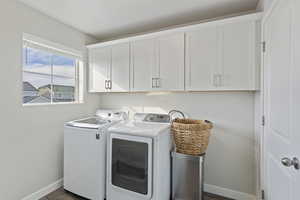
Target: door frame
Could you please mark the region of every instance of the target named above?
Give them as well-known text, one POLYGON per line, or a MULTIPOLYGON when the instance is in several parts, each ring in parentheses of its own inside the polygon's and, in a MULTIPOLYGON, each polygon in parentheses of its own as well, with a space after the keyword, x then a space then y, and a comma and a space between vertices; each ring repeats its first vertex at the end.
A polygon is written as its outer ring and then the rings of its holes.
MULTIPOLYGON (((262 194, 261 192, 266 190, 266 186, 267 187, 265 182, 267 177, 266 176, 265 166, 266 166, 265 162, 266 148, 266 134, 265 136, 266 131, 266 127, 264 124, 260 129, 260 136, 259 134, 260 145, 259 160, 260 158, 259 165, 259 187, 257 188, 260 188, 259 199, 262 199, 262 194)), ((267 117, 266 108, 266 90, 267 85, 266 83, 268 80, 266 76, 267 75, 267 71, 265 61, 265 53, 262 49, 261 54, 261 91, 260 100, 261 106, 260 106, 262 117, 263 119, 266 115, 267 117)), ((262 45, 266 40, 266 24, 270 17, 273 13, 277 6, 280 1, 281 0, 273 0, 273 1, 268 9, 264 11, 264 13, 261 24, 261 39, 262 45)), ((265 44, 267 49, 268 45, 269 44, 265 44)))

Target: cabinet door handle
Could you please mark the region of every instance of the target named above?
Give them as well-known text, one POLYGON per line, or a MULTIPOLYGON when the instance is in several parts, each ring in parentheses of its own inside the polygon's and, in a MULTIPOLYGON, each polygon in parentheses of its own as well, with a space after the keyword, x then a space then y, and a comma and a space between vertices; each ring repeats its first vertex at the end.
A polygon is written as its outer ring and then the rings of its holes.
POLYGON ((160 88, 160 78, 152 78, 152 88, 160 88))
POLYGON ((223 86, 223 75, 221 74, 219 74, 219 85, 220 87, 223 86))
POLYGON ((156 78, 152 78, 152 88, 156 88, 156 78))
POLYGON ((160 78, 156 78, 156 87, 159 88, 161 87, 161 82, 160 78))
POLYGON ((105 80, 105 89, 108 89, 108 80, 105 80))
POLYGON ((214 74, 213 77, 213 85, 216 87, 218 87, 217 80, 218 75, 216 74, 214 74))
POLYGON ((218 85, 220 88, 223 84, 222 81, 223 83, 222 78, 223 76, 221 75, 223 74, 219 74, 218 77, 218 85))
POLYGON ((223 77, 222 74, 214 74, 213 79, 213 85, 216 87, 221 87, 223 84, 223 79, 222 81, 223 77))
POLYGON ((110 79, 108 82, 108 89, 112 89, 112 81, 110 79))

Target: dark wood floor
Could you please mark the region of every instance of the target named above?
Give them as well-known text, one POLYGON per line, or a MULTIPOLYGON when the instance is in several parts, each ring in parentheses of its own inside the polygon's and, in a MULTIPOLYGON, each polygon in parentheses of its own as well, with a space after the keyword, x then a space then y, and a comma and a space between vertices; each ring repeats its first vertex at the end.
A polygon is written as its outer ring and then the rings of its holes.
MULTIPOLYGON (((87 200, 87 199, 80 197, 64 190, 64 189, 61 188, 57 190, 46 196, 39 200, 87 200)), ((231 199, 226 198, 211 194, 206 193, 205 196, 204 200, 233 200, 231 199)))

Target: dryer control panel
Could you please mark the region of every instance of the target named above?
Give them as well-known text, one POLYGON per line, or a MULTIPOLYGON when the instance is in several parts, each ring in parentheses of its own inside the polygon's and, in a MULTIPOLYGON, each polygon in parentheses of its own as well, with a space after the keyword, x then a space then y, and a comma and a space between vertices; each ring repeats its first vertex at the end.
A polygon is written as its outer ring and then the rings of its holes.
POLYGON ((141 122, 145 122, 162 123, 170 123, 170 116, 166 114, 147 113, 136 113, 134 116, 134 120, 137 121, 141 122))

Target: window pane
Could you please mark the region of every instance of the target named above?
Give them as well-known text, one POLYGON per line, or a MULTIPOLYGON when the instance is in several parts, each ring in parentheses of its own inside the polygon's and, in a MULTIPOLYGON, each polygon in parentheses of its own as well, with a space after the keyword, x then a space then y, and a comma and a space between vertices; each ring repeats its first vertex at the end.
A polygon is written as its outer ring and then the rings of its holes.
POLYGON ((28 48, 23 48, 24 54, 23 77, 23 104, 38 103, 47 103, 51 102, 51 54, 35 49, 26 47, 28 48))
POLYGON ((53 102, 71 102, 75 101, 75 97, 76 77, 76 59, 58 55, 53 55, 52 59, 53 61, 53 102))

